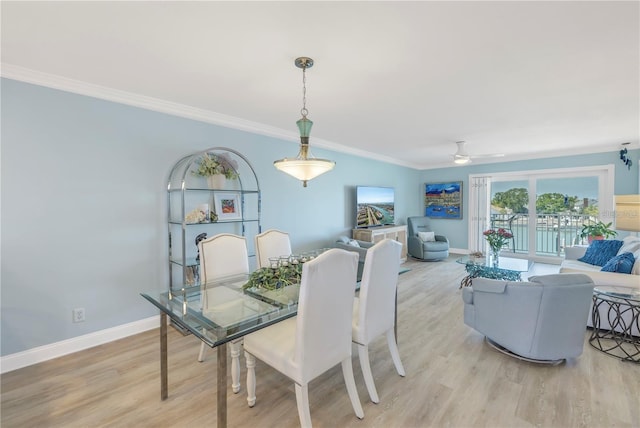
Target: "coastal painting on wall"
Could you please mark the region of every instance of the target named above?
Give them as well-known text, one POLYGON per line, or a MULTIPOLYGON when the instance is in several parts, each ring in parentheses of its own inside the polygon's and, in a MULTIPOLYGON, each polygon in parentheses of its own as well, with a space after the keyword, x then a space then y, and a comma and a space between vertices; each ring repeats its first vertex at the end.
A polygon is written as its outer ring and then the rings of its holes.
POLYGON ((455 182, 433 183, 425 183, 425 190, 424 199, 425 205, 425 216, 433 218, 446 219, 462 219, 462 181, 455 182))

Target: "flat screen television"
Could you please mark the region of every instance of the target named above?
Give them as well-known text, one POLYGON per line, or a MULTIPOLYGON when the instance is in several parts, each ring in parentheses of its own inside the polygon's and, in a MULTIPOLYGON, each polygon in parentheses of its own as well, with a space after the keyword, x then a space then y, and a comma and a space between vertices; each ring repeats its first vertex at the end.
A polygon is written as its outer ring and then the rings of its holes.
POLYGON ((360 186, 356 186, 356 203, 357 207, 356 224, 356 228, 364 228, 394 224, 394 205, 395 201, 394 194, 394 188, 388 187, 360 186))

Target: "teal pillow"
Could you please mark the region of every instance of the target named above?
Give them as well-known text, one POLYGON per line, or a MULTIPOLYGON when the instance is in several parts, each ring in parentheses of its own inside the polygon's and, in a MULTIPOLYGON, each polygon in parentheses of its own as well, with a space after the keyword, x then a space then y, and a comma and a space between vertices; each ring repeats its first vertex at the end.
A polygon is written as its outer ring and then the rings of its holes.
POLYGON ((620 255, 618 255, 609 260, 602 268, 601 271, 608 272, 614 272, 618 273, 631 274, 635 260, 633 253, 627 252, 620 255))
POLYGON ((616 255, 623 243, 623 241, 617 240, 594 240, 588 247, 584 256, 578 259, 579 261, 598 266, 603 266, 616 255))

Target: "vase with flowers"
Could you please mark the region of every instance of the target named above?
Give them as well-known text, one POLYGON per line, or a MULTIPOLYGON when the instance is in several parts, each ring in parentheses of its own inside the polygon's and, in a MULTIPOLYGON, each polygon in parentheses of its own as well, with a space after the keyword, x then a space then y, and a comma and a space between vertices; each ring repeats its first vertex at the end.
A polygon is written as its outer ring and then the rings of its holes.
POLYGON ((196 164, 198 164, 197 168, 193 173, 194 175, 206 177, 210 188, 215 189, 221 189, 225 187, 226 180, 234 180, 238 178, 237 169, 237 163, 225 154, 205 153, 196 164))
POLYGON ((498 266, 499 254, 502 247, 507 244, 509 240, 513 238, 513 234, 510 232, 502 228, 496 229, 490 229, 483 232, 491 250, 491 254, 493 266, 496 267, 498 266))

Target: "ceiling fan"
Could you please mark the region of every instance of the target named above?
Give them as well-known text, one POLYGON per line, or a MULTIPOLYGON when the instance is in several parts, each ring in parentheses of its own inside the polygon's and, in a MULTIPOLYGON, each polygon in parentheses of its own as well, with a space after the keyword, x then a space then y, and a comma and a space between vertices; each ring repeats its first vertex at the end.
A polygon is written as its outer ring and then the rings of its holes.
POLYGON ((502 157, 506 156, 502 153, 490 154, 479 154, 471 155, 467 152, 466 147, 466 141, 457 141, 457 152, 453 156, 454 163, 459 164, 464 164, 471 163, 472 159, 483 158, 491 158, 502 157))

